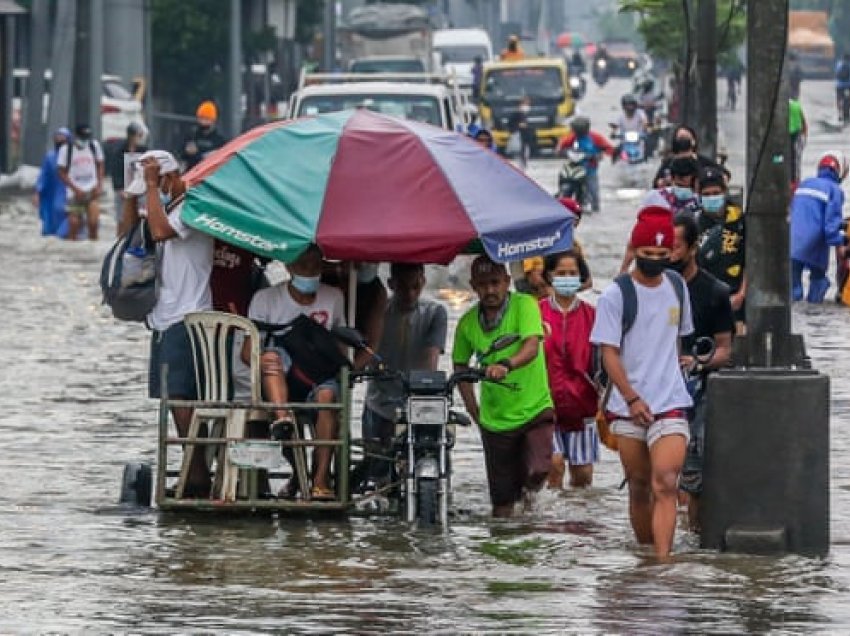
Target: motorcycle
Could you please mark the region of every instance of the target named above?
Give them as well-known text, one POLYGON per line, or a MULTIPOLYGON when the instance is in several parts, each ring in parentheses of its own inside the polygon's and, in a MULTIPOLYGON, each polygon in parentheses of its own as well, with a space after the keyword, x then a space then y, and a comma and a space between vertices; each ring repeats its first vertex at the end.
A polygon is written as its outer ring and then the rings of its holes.
POLYGON ((583 99, 586 93, 586 79, 583 73, 575 72, 570 73, 569 83, 573 99, 578 100, 583 99))
MULTIPOLYGON (((387 368, 378 354, 369 347, 362 335, 354 329, 340 327, 333 330, 341 341, 359 351, 364 351, 371 356, 374 366, 351 373, 350 382, 385 380, 399 381, 404 388, 404 396, 398 408, 388 470, 389 484, 381 489, 394 500, 407 522, 417 522, 423 526, 447 526, 449 505, 451 497, 451 450, 456 442, 456 426, 471 427, 471 421, 468 416, 452 409, 454 389, 461 383, 474 383, 488 380, 482 363, 488 357, 515 344, 521 338, 516 334, 505 335, 496 339, 488 350, 476 357, 478 366, 449 375, 443 371, 414 370, 403 372, 387 368)), ((496 383, 508 390, 518 390, 516 385, 504 381, 496 383)))
POLYGON ((598 86, 603 87, 608 82, 610 73, 609 72, 607 60, 601 58, 594 61, 592 73, 594 81, 596 82, 598 86))
POLYGON ((617 164, 619 165, 620 179, 627 187, 638 187, 646 183, 649 179, 647 173, 646 132, 632 131, 619 132, 617 124, 610 124, 612 131, 611 138, 621 142, 617 150, 617 164))
POLYGON ((567 150, 566 155, 566 159, 559 173, 559 197, 570 197, 577 201, 580 205, 585 206, 587 195, 587 173, 586 164, 587 154, 574 147, 567 150))

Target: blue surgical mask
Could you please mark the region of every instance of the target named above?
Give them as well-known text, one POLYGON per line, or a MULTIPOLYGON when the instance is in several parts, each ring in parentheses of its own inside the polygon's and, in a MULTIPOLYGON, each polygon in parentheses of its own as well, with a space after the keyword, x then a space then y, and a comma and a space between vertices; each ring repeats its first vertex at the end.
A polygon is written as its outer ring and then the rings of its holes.
POLYGON ((705 195, 701 196, 701 204, 706 213, 713 214, 718 214, 724 207, 726 199, 725 195, 721 194, 717 195, 705 195))
POLYGON ((160 202, 164 210, 171 203, 172 199, 171 195, 164 193, 160 191, 159 194, 160 202))
POLYGON ((574 296, 580 289, 582 284, 579 276, 554 276, 552 282, 552 286, 558 295, 563 296, 574 296))
POLYGON ((686 201, 693 198, 694 193, 690 187, 686 187, 674 185, 670 187, 673 194, 678 201, 686 201))
POLYGON ((294 288, 301 293, 310 295, 314 294, 318 291, 320 284, 320 276, 308 277, 298 275, 293 273, 291 276, 291 283, 294 288))
POLYGON ((378 264, 374 263, 362 263, 358 265, 357 274, 357 282, 360 284, 367 284, 372 282, 378 275, 378 264))

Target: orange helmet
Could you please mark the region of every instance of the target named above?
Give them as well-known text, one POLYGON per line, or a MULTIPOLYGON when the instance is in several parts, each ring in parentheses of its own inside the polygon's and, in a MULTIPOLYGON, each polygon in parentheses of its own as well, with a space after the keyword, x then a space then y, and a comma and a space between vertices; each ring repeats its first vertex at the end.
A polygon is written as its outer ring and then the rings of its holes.
POLYGON ((211 101, 203 101, 198 107, 196 111, 196 118, 203 119, 207 119, 213 121, 217 121, 217 106, 211 101))

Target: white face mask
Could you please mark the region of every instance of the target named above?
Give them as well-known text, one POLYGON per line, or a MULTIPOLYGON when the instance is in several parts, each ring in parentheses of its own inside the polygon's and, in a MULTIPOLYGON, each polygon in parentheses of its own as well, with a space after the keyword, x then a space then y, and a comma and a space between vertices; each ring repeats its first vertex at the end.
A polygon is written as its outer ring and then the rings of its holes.
POLYGON ((526 104, 524 104, 520 106, 520 111, 524 113, 526 113, 530 111, 531 109, 530 105, 526 104))

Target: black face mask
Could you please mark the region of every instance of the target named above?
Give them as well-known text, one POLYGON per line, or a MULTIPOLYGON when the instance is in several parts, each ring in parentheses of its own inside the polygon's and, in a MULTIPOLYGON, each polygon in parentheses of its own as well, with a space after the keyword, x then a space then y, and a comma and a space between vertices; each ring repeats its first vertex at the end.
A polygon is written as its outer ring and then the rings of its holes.
POLYGON ((693 148, 691 140, 687 138, 674 138, 671 143, 671 152, 674 154, 680 154, 686 152, 690 152, 693 148))
POLYGON ((636 267, 643 275, 649 278, 654 278, 662 274, 665 269, 669 267, 670 263, 669 259, 655 259, 638 256, 636 259, 636 267))

